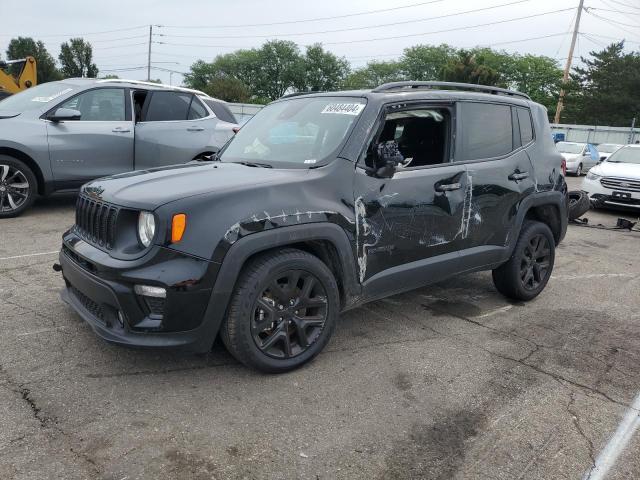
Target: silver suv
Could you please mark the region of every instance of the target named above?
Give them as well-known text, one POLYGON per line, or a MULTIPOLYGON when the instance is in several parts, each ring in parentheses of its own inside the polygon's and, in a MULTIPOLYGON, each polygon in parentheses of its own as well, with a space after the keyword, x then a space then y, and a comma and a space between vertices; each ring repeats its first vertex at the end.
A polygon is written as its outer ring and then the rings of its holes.
POLYGON ((0 218, 18 216, 30 206, 36 195, 48 195, 54 192, 75 190, 88 181, 104 176, 210 158, 233 135, 236 121, 226 104, 199 91, 144 82, 120 80, 68 79, 63 81, 43 84, 0 101, 0 218))

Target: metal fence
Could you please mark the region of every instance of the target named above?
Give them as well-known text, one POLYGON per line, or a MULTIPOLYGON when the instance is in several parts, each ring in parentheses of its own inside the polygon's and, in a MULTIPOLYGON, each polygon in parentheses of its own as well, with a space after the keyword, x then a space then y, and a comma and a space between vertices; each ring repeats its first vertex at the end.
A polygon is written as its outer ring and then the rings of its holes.
POLYGON ((640 139, 640 128, 600 126, 592 125, 553 124, 552 124, 551 129, 552 133, 564 133, 566 141, 591 143, 598 144, 604 143, 623 144, 634 143, 640 139))
POLYGON ((258 104, 234 103, 229 103, 228 105, 230 109, 237 119, 239 124, 243 124, 247 121, 265 106, 258 104))

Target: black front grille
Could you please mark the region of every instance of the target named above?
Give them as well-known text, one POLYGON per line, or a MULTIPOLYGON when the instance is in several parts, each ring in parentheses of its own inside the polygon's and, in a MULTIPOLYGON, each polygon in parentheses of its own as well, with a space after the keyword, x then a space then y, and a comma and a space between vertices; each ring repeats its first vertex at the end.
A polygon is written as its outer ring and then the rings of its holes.
POLYGON ((80 195, 76 205, 76 223, 75 230, 77 234, 86 240, 109 250, 113 248, 115 240, 117 219, 119 211, 117 207, 108 204, 82 195, 80 195))
POLYGON ((70 286, 72 293, 89 313, 103 322, 105 321, 105 317, 103 308, 97 303, 92 300, 77 289, 76 287, 70 286))
POLYGON ((144 299, 150 314, 158 316, 163 316, 164 312, 165 299, 163 298, 149 297, 145 296, 144 299))

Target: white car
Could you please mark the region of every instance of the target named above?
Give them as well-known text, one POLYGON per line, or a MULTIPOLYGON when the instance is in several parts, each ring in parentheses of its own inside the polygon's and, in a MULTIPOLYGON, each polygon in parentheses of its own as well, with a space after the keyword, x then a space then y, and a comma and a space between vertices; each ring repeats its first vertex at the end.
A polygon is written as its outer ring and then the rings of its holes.
POLYGON ((624 145, 616 144, 598 144, 597 148, 600 158, 601 161, 605 160, 614 152, 623 146, 624 145))
POLYGON ((628 207, 640 210, 640 145, 629 145, 620 148, 610 155, 609 158, 590 170, 583 182, 582 188, 588 195, 592 203, 596 206, 628 207))
POLYGON ((599 160, 599 153, 593 145, 588 143, 566 142, 559 142, 555 145, 557 149, 565 159, 566 163, 566 169, 567 173, 571 173, 579 176, 586 172, 591 168, 596 165, 599 160))

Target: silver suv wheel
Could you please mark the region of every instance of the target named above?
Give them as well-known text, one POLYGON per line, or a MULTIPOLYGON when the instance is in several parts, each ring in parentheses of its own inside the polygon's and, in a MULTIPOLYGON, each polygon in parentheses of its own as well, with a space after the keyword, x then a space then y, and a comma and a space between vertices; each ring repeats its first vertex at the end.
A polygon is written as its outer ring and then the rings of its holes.
POLYGON ((28 201, 30 193, 30 185, 26 175, 19 169, 9 165, 4 164, 0 164, 0 212, 11 212, 20 208, 24 203, 28 201))

